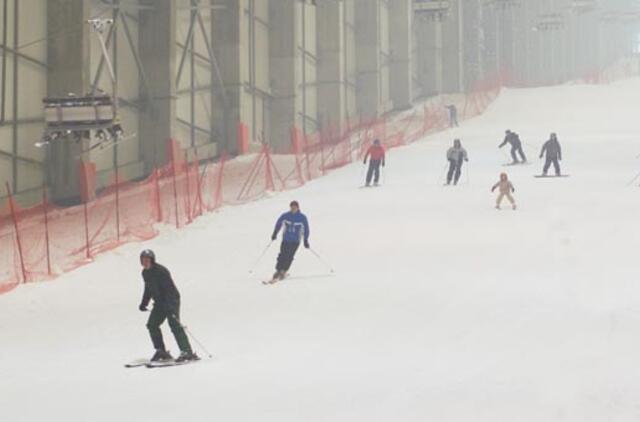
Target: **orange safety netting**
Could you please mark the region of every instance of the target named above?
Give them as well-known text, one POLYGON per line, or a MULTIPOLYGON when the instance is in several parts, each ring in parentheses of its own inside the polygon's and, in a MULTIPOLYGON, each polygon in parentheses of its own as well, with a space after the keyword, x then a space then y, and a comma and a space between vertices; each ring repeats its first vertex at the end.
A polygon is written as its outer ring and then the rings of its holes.
MULTIPOLYGON (((76 206, 61 208, 49 204, 44 191, 41 205, 20 210, 9 192, 9 214, 0 218, 0 295, 20 284, 50 279, 90 262, 96 255, 125 243, 150 239, 157 235, 156 225, 161 222, 180 228, 189 224, 199 216, 225 205, 236 205, 259 199, 270 192, 291 189, 362 158, 372 141, 378 138, 387 149, 406 145, 449 126, 449 117, 442 101, 428 103, 421 109, 414 109, 398 115, 374 119, 350 119, 339 125, 329 125, 319 132, 305 135, 297 128, 291 129, 291 150, 289 154, 273 154, 268 145, 262 145, 259 152, 230 158, 224 153, 217 161, 200 164, 196 156, 191 160, 182 155, 175 141, 170 140, 171 162, 166 166, 156 170, 145 180, 138 182, 124 182, 114 180, 94 198, 76 206)), ((462 111, 461 118, 470 118, 481 114, 499 94, 505 78, 499 77, 478 82, 470 94, 456 104, 462 111)), ((248 149, 244 138, 242 150, 248 149)))

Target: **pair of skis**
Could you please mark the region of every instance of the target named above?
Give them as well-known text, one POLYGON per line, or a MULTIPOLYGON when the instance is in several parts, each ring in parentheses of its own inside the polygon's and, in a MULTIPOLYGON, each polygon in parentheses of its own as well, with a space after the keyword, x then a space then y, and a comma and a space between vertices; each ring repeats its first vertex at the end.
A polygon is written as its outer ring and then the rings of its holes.
POLYGON ((273 285, 285 280, 285 279, 289 278, 289 274, 287 272, 284 277, 280 278, 274 277, 269 280, 266 280, 262 281, 262 284, 265 285, 273 285))
POLYGON ((127 368, 136 368, 140 367, 153 368, 162 368, 178 366, 195 363, 200 360, 190 360, 179 362, 175 360, 157 361, 152 361, 148 359, 138 359, 123 365, 127 368))

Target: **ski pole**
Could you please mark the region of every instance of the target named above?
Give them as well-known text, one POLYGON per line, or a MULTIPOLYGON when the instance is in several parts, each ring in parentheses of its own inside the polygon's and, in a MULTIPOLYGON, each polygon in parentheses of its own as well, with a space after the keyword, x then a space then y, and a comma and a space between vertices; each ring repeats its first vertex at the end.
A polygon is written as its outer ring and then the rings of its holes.
POLYGON ((365 177, 367 169, 367 166, 365 162, 362 167, 362 171, 360 173, 359 179, 359 183, 362 183, 362 181, 365 177))
POLYGON ((183 325, 179 319, 176 315, 171 315, 171 316, 185 331, 190 338, 202 349, 209 358, 210 358, 214 357, 212 355, 207 349, 192 333, 188 328, 187 326, 183 325))
POLYGON ((632 184, 640 177, 640 173, 636 174, 634 178, 628 183, 627 184, 626 186, 630 186, 632 184))
POLYGON ((257 267, 272 245, 274 241, 272 240, 263 251, 251 268, 249 272, 251 274, 254 272, 257 267))
POLYGON ((447 166, 450 164, 446 163, 445 164, 439 177, 437 181, 437 185, 438 184, 442 183, 443 178, 447 168, 447 166))
POLYGON ((331 273, 335 273, 335 272, 332 266, 327 263, 317 252, 310 248, 309 247, 309 251, 316 256, 317 259, 327 267, 329 268, 331 273))
POLYGON ((470 167, 468 164, 466 167, 466 184, 469 185, 470 185, 470 167))

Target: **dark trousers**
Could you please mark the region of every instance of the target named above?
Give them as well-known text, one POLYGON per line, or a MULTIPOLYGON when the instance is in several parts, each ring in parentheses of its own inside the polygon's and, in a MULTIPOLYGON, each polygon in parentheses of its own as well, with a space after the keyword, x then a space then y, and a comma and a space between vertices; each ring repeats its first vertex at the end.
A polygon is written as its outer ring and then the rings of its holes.
POLYGON ((167 319, 172 332, 181 351, 186 352, 191 352, 192 350, 187 336, 184 329, 179 321, 179 303, 175 309, 170 311, 158 306, 154 306, 150 314, 147 324, 147 328, 149 332, 154 348, 158 350, 166 350, 161 329, 159 328, 164 322, 167 319))
POLYGON ((561 173, 559 162, 558 158, 553 158, 547 157, 546 160, 543 170, 543 175, 547 175, 549 169, 552 164, 553 164, 555 172, 555 173, 558 177, 561 173))
POLYGON ((453 179, 455 185, 457 184, 460 178, 461 174, 461 169, 463 164, 463 160, 461 159, 459 160, 449 160, 449 170, 447 176, 447 184, 450 184, 453 179))
POLYGON ((450 117, 450 127, 457 127, 459 126, 458 122, 457 115, 451 114, 450 117))
POLYGON ((292 242, 287 242, 283 241, 281 244, 280 251, 277 260, 276 270, 286 272, 290 269, 296 253, 299 247, 300 243, 292 242))
POLYGON ((522 145, 518 145, 516 146, 512 146, 511 153, 511 157, 512 155, 513 162, 519 162, 517 154, 519 154, 520 157, 523 162, 527 160, 522 148, 522 145))
POLYGON ((381 160, 370 160, 369 167, 366 178, 366 185, 370 185, 373 178, 374 184, 378 184, 380 178, 380 174, 381 160))

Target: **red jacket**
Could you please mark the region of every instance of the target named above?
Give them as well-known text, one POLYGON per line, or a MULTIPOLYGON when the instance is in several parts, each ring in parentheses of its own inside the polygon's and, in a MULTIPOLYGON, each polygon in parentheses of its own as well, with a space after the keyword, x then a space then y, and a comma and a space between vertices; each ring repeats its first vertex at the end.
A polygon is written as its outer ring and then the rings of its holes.
POLYGON ((385 150, 383 146, 379 145, 372 145, 368 150, 365 156, 364 160, 366 164, 366 162, 369 156, 371 157, 371 160, 380 161, 380 160, 384 161, 385 159, 385 150))

